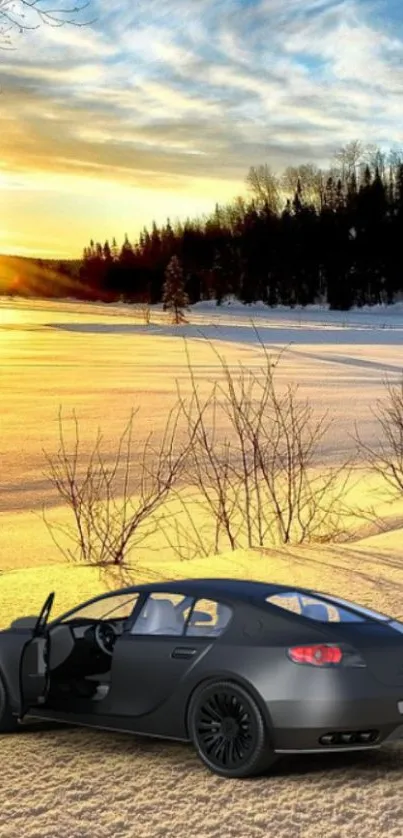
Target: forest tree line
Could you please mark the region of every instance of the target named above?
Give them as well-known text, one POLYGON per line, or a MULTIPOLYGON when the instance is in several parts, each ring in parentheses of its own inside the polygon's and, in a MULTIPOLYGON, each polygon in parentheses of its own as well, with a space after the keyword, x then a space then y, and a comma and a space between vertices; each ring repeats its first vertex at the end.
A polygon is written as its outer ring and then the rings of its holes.
MULTIPOLYGON (((288 168, 279 176, 267 165, 252 167, 247 176, 248 194, 224 206, 217 204, 211 216, 160 226, 154 223, 133 241, 126 235, 121 246, 113 239, 104 243, 92 241, 85 249, 75 282, 74 297, 93 300, 159 303, 163 300, 166 271, 173 255, 179 260, 184 279, 186 296, 191 304, 213 298, 219 305, 229 294, 246 303, 261 300, 270 305, 304 305, 321 301, 336 309, 347 309, 354 305, 391 303, 403 289, 402 254, 403 228, 403 152, 386 151, 354 141, 341 148, 326 171, 310 163, 288 168)), ((69 275, 68 263, 59 266, 59 273, 69 275)))

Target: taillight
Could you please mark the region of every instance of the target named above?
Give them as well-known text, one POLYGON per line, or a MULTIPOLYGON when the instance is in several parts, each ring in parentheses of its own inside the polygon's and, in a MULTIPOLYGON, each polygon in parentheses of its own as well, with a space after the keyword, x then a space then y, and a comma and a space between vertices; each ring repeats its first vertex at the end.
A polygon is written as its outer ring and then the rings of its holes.
POLYGON ((304 664, 316 666, 322 666, 337 665, 341 663, 343 656, 342 650, 338 645, 328 644, 323 644, 319 645, 313 645, 292 647, 288 649, 288 655, 293 662, 300 664, 304 664))

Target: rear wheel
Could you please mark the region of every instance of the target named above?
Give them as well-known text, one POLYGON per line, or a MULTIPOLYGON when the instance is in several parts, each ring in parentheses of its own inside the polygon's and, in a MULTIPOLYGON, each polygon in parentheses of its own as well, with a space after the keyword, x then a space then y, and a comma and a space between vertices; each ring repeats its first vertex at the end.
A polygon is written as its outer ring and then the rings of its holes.
POLYGON ((228 681, 221 681, 208 684, 198 689, 192 698, 189 709, 188 722, 190 735, 200 758, 213 772, 228 778, 242 778, 263 773, 275 762, 277 758, 270 744, 266 723, 262 713, 253 697, 242 687, 228 681))
POLYGON ((17 718, 12 714, 6 689, 0 673, 0 733, 10 733, 17 730, 18 724, 17 718))

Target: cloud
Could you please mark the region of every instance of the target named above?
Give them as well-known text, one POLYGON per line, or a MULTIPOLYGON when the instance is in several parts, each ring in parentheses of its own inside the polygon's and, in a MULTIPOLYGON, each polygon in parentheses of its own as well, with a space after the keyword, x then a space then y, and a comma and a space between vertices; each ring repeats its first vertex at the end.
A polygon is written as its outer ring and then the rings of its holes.
POLYGON ((176 189, 188 196, 190 187, 199 189, 204 179, 218 188, 211 204, 220 199, 221 183, 239 193, 250 165, 267 162, 276 168, 309 160, 325 164, 337 148, 355 137, 387 146, 401 141, 403 131, 402 93, 403 13, 395 0, 374 3, 367 0, 196 0, 123 0, 116 6, 105 0, 91 0, 91 13, 97 20, 91 27, 54 29, 45 26, 18 39, 16 52, 4 54, 0 72, 2 95, 2 169, 20 176, 24 173, 96 179, 158 191, 176 189))

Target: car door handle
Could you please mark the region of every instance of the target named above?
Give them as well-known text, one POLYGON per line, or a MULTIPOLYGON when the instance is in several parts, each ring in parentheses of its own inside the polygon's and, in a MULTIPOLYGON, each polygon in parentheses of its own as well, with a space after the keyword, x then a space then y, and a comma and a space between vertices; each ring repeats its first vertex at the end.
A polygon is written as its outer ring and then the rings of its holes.
POLYGON ((193 648, 185 647, 178 647, 173 650, 171 657, 176 658, 187 659, 191 658, 195 655, 197 650, 193 648))

